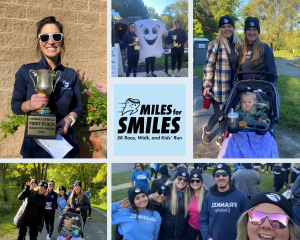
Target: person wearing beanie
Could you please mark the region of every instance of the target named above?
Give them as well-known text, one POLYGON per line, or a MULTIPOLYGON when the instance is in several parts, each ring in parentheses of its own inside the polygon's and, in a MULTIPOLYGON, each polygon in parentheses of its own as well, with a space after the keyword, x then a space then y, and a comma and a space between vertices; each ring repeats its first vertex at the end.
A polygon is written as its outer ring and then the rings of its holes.
POLYGON ((168 32, 168 36, 165 38, 167 47, 169 47, 170 45, 171 51, 172 71, 172 77, 175 77, 175 72, 176 60, 178 64, 178 70, 176 76, 180 78, 180 73, 184 51, 184 45, 187 41, 188 40, 186 32, 184 29, 180 28, 180 23, 178 19, 173 19, 173 26, 175 27, 168 32), (176 34, 177 38, 175 41, 178 45, 177 46, 173 46, 174 42, 173 38, 171 37, 176 34))
POLYGON ((203 74, 203 96, 209 94, 213 94, 212 106, 213 104, 214 113, 209 120, 207 125, 203 126, 202 138, 204 143, 209 144, 212 130, 215 125, 219 122, 219 133, 216 144, 221 147, 226 130, 227 122, 223 117, 223 109, 226 103, 231 90, 232 89, 234 76, 238 68, 238 49, 241 45, 241 41, 235 32, 235 26, 231 17, 227 15, 220 17, 219 24, 218 38, 209 43, 206 60, 204 65, 203 74))
POLYGON ((88 197, 82 190, 82 185, 81 181, 77 180, 74 184, 74 189, 69 197, 67 202, 67 206, 64 208, 68 210, 71 208, 75 210, 74 213, 80 214, 83 220, 83 227, 85 226, 87 215, 87 210, 89 210, 90 206, 90 202, 88 197))
POLYGON ((62 215, 64 213, 66 205, 67 205, 67 202, 69 197, 66 193, 66 188, 64 186, 60 186, 59 188, 59 192, 58 196, 59 195, 57 200, 57 204, 60 209, 60 215, 62 215))
POLYGON ((170 178, 174 178, 177 172, 177 163, 169 163, 168 176, 169 174, 170 178))
POLYGON ((231 176, 231 170, 230 166, 224 163, 218 163, 213 170, 213 176, 215 181, 215 185, 210 188, 208 193, 205 196, 202 205, 202 207, 199 218, 199 224, 203 240, 224 240, 224 236, 226 240, 236 240, 237 234, 236 225, 239 217, 246 209, 249 200, 244 192, 236 188, 233 182, 230 180, 231 176), (222 229, 222 231, 218 231, 218 229, 222 229))
MULTIPOLYGON (((269 45, 261 41, 259 36, 260 32, 260 27, 259 20, 255 17, 248 17, 244 23, 244 30, 245 36, 242 45, 239 50, 239 71, 266 71, 275 73, 277 77, 277 70, 276 68, 274 55, 272 50, 269 45)), ((252 79, 267 80, 271 82, 275 80, 273 76, 264 74, 243 74, 242 79, 245 80, 252 79)))
POLYGON ((37 187, 38 186, 37 183, 36 179, 31 179, 30 183, 31 181, 30 190, 31 190, 37 187))
POLYGON ((262 191, 253 196, 249 202, 247 206, 246 211, 240 216, 237 227, 238 237, 237 235, 237 240, 275 239, 280 240, 286 240, 299 239, 300 233, 299 228, 294 222, 295 218, 292 205, 284 196, 279 193, 272 191, 262 191))
POLYGON ((201 233, 201 227, 198 223, 199 219, 199 215, 202 207, 202 203, 205 196, 208 191, 203 185, 202 170, 193 169, 191 172, 190 176, 189 185, 190 190, 189 193, 189 203, 188 201, 189 209, 189 214, 187 232, 186 236, 186 240, 196 240, 198 236, 198 240, 202 240, 203 239, 201 233))
POLYGON ((14 223, 19 230, 17 239, 20 240, 26 239, 25 238, 28 227, 29 229, 30 240, 37 239, 38 232, 42 232, 44 223, 44 216, 45 212, 44 212, 46 204, 46 197, 47 189, 48 185, 46 181, 42 180, 36 188, 30 190, 31 182, 27 182, 24 190, 18 195, 18 199, 23 201, 23 202, 17 213, 14 218, 14 223))
POLYGON ((249 199, 253 196, 259 192, 258 187, 257 187, 261 182, 261 178, 259 174, 256 170, 254 170, 250 163, 243 163, 243 165, 239 167, 239 169, 233 174, 231 179, 235 185, 237 189, 241 190, 246 194, 249 199))
POLYGON ((147 192, 149 189, 149 185, 150 183, 150 187, 152 183, 152 179, 149 172, 146 170, 145 169, 143 163, 137 163, 136 162, 135 167, 136 170, 132 172, 131 179, 131 187, 138 186, 146 190, 147 192), (148 181, 149 179, 149 184, 148 185, 148 181))
POLYGON ((161 177, 162 178, 158 179, 164 183, 166 183, 166 181, 170 178, 168 174, 168 169, 167 165, 163 165, 160 169, 159 171, 161 175, 161 177))
POLYGON ((143 188, 136 186, 129 189, 128 192, 128 198, 118 202, 112 204, 112 225, 118 225, 116 229, 119 238, 120 236, 124 237, 120 239, 136 240, 140 239, 147 240, 152 240, 157 239, 162 219, 160 215, 157 211, 153 211, 146 192, 143 188))
POLYGON ((170 194, 167 195, 167 199, 163 202, 162 207, 162 223, 160 231, 160 239, 167 239, 180 240, 185 239, 188 222, 188 200, 189 188, 187 184, 189 179, 189 174, 187 168, 179 167, 174 177, 174 178, 168 180, 166 183, 170 190, 170 194))

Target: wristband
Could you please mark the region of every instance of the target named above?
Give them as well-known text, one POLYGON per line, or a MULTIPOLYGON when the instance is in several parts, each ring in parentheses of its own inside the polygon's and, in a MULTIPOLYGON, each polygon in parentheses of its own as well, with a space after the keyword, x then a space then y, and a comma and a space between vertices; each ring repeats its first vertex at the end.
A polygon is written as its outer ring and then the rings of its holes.
POLYGON ((74 117, 72 115, 68 115, 64 118, 71 117, 72 121, 71 125, 69 126, 72 127, 76 121, 74 117))

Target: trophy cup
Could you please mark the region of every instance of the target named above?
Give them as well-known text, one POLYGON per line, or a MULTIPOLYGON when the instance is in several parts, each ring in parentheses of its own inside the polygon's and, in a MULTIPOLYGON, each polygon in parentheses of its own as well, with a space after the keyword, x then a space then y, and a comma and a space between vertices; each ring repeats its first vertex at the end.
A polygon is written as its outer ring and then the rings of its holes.
MULTIPOLYGON (((140 50, 140 46, 139 45, 135 45, 137 46, 134 46, 134 50, 140 50)), ((138 42, 139 41, 139 37, 134 37, 134 42, 138 42)))
POLYGON ((177 39, 177 35, 172 35, 172 39, 174 40, 173 47, 177 47, 178 45, 179 44, 174 41, 177 39))
MULTIPOLYGON (((36 110, 28 114, 27 123, 27 132, 26 137, 30 138, 34 138, 55 139, 56 137, 56 117, 55 113, 52 113, 49 107, 45 104, 43 107, 36 110)), ((61 76, 61 71, 55 71, 50 70, 42 69, 40 70, 30 70, 29 73, 30 78, 32 79, 35 90, 40 94, 46 95, 47 97, 55 90, 57 82, 58 82, 61 76), (59 72, 59 76, 53 88, 53 79, 59 72), (36 85, 31 75, 32 73, 38 79, 36 85)))

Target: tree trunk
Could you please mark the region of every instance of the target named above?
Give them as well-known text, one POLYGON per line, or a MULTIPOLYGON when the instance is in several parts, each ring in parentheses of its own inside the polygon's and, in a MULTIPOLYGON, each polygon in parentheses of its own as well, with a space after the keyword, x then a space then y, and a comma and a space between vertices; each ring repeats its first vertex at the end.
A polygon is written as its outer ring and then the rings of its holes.
POLYGON ((8 200, 8 198, 5 185, 5 180, 6 170, 8 166, 8 163, 4 164, 6 163, 0 163, 0 176, 1 186, 3 194, 3 198, 4 202, 7 202, 8 200))

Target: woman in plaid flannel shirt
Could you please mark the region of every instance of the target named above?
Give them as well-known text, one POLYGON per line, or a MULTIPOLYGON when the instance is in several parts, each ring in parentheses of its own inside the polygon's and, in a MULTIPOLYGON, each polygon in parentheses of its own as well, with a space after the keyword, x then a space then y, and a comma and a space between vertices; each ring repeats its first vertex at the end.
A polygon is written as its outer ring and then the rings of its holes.
POLYGON ((234 74, 236 73, 238 65, 238 49, 241 45, 241 41, 235 32, 235 26, 233 20, 227 15, 224 16, 219 19, 219 26, 218 39, 212 41, 209 45, 203 72, 204 76, 203 81, 203 88, 204 86, 203 97, 206 94, 211 92, 213 94, 213 98, 212 102, 214 110, 214 114, 209 120, 208 124, 203 127, 203 131, 202 138, 204 142, 208 144, 210 140, 211 131, 216 124, 219 123, 219 135, 216 143, 221 147, 222 143, 222 138, 226 131, 227 122, 223 118, 223 114, 222 110, 229 96, 233 83, 234 74))

